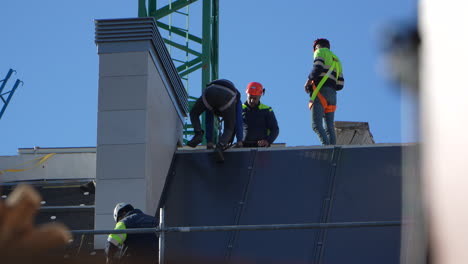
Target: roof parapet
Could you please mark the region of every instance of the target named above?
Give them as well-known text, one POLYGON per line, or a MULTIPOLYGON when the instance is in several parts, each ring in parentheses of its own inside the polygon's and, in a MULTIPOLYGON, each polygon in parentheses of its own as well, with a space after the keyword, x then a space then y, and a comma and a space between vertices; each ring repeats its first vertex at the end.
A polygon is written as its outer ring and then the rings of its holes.
POLYGON ((372 133, 371 134, 368 122, 357 122, 335 121, 335 127, 337 138, 337 145, 362 145, 375 144, 372 133))

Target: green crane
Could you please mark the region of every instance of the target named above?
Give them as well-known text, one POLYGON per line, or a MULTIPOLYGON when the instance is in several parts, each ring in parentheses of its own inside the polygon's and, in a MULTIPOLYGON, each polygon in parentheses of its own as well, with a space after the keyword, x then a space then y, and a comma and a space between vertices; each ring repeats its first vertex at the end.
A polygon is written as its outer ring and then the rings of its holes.
MULTIPOLYGON (((201 20, 202 33, 201 37, 191 33, 190 24, 190 6, 199 0, 169 0, 168 4, 161 7, 157 8, 157 0, 139 0, 138 17, 154 17, 157 21, 158 28, 171 54, 172 59, 176 67, 181 78, 185 83, 186 88, 188 91, 188 78, 191 73, 201 70, 201 82, 200 86, 202 91, 211 80, 218 79, 218 53, 219 31, 219 0, 202 0, 202 22, 201 20)), ((191 125, 186 122, 184 129, 184 141, 186 141, 188 136, 193 134, 193 129, 191 125)), ((197 97, 189 96, 189 106, 192 106, 197 97)), ((203 124, 205 124, 205 118, 203 118, 203 124)))

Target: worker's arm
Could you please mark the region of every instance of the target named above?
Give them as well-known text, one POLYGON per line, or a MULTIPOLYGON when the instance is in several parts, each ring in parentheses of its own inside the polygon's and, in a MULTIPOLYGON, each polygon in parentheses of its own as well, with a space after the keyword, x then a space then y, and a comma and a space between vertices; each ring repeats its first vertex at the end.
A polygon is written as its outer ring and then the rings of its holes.
POLYGON ((209 142, 213 142, 213 135, 214 119, 214 115, 212 111, 206 111, 205 114, 205 128, 206 132, 205 136, 207 143, 209 142))
POLYGON ((242 104, 240 100, 237 100, 236 107, 236 122, 235 126, 236 136, 236 140, 240 145, 243 140, 244 129, 243 125, 242 108, 242 104))
POLYGON ((267 116, 267 126, 270 132, 266 139, 267 140, 269 144, 271 144, 275 141, 279 134, 279 128, 276 117, 274 113, 272 108, 270 108, 268 113, 267 116))
MULTIPOLYGON (((122 247, 127 237, 127 234, 110 234, 107 239, 105 247, 106 259, 106 263, 112 263, 114 259, 119 257, 120 248, 122 247)), ((127 228, 123 222, 118 222, 115 227, 114 230, 123 230, 127 228)))
POLYGON ((325 57, 326 53, 321 49, 317 49, 314 54, 314 58, 313 67, 308 77, 309 80, 313 80, 316 81, 317 84, 320 79, 321 79, 320 76, 324 69, 325 65, 325 57))
POLYGON ((106 264, 110 264, 118 262, 116 261, 119 257, 120 248, 108 241, 106 241, 105 251, 106 255, 106 264))
POLYGON ((304 89, 306 93, 311 94, 313 91, 312 84, 313 86, 313 80, 307 79, 304 85, 304 89))
POLYGON ((343 70, 341 62, 340 62, 337 57, 338 64, 337 62, 337 71, 339 72, 339 76, 337 76, 337 80, 336 85, 337 85, 336 90, 342 90, 344 86, 344 81, 343 70))
POLYGON ((246 139, 248 129, 246 117, 247 113, 247 106, 248 105, 244 104, 242 106, 242 117, 243 137, 242 141, 245 141, 246 139))

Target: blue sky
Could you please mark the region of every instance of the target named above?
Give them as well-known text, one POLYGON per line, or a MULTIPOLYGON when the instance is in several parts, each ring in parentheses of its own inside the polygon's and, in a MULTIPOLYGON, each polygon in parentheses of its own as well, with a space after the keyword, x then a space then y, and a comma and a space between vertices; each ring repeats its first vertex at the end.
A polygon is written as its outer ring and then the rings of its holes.
MULTIPOLYGON (((241 0, 234 1, 220 0, 220 77, 232 80, 245 97, 244 89, 251 80, 262 83, 268 91, 261 101, 274 108, 280 127, 280 135, 277 140, 290 146, 307 145, 318 145, 319 141, 311 128, 310 112, 307 108, 307 97, 302 88, 312 64, 312 43, 315 38, 326 37, 331 41, 331 49, 342 59, 346 87, 338 93, 338 106, 335 121, 368 121, 376 143, 394 143, 412 141, 411 137, 402 136, 402 112, 405 117, 410 101, 382 73, 382 42, 386 28, 415 21, 417 4, 416 0, 346 0, 324 1, 300 0, 295 1, 241 0)), ((97 113, 98 57, 94 40, 94 19, 137 17, 137 1, 116 1, 104 0, 62 1, 56 0, 28 1, 4 1, 0 21, 0 80, 12 68, 18 72, 8 82, 7 88, 11 87, 18 77, 25 83, 19 87, 0 122, 0 155, 15 155, 18 148, 39 147, 76 147, 96 145, 97 113)), ((190 77, 190 95, 199 96, 198 72, 190 77)), ((197 27, 200 2, 192 6, 192 26, 197 27)), ((200 29, 192 28, 195 33, 200 29)))

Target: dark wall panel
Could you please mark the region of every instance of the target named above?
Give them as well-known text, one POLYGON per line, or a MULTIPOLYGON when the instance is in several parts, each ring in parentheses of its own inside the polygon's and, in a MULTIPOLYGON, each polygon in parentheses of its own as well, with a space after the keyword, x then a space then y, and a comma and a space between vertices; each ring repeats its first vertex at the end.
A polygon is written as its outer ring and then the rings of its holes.
MULTIPOLYGON (((172 170, 175 174, 171 176, 165 190, 164 204, 167 226, 190 226, 231 225, 235 224, 248 180, 250 172, 249 168, 252 156, 251 152, 235 152, 225 153, 226 160, 224 164, 215 163, 211 153, 204 152, 202 153, 181 153, 176 155, 172 170)), ((172 261, 189 258, 199 259, 208 257, 215 262, 223 260, 228 252, 228 244, 233 232, 208 232, 206 233, 171 233, 166 236, 166 257, 172 261)))
MULTIPOLYGON (((402 201, 401 184, 401 154, 402 148, 398 146, 388 146, 384 147, 372 147, 342 148, 341 154, 337 168, 331 212, 329 222, 381 221, 399 221, 401 217, 401 205, 402 201)), ((353 228, 329 230, 326 235, 323 263, 339 263, 348 262, 371 263, 399 263, 400 237, 400 227, 375 227, 373 228, 353 228)))
MULTIPOLYGON (((323 209, 324 199, 327 193, 329 181, 328 180, 332 172, 331 160, 333 152, 332 148, 326 149, 295 150, 271 151, 261 151, 257 152, 253 174, 250 183, 247 198, 241 218, 240 225, 259 224, 282 224, 315 223, 320 222, 323 209)), ((240 259, 255 260, 255 263, 310 263, 314 258, 314 245, 317 241, 318 229, 298 230, 239 232, 232 255, 233 259, 240 259)))
MULTIPOLYGON (((401 146, 343 147, 338 146, 319 148, 290 148, 282 149, 229 151, 225 153, 226 161, 223 165, 215 163, 210 153, 197 151, 177 153, 166 185, 161 204, 165 207, 167 226, 200 226, 223 225, 284 224, 329 222, 401 221, 401 146)), ((177 260, 188 264, 195 259, 202 263, 390 263, 399 263, 400 227, 368 227, 360 228, 261 231, 175 233, 167 233, 166 252, 167 264, 177 260)))

